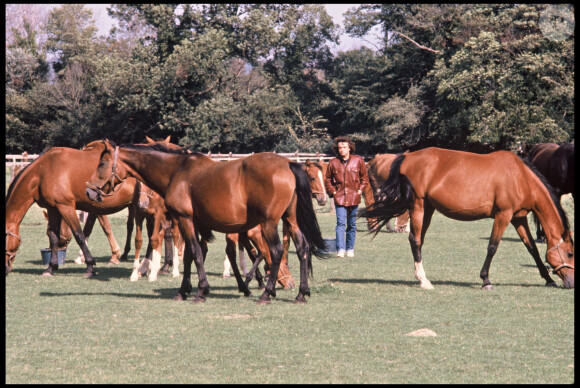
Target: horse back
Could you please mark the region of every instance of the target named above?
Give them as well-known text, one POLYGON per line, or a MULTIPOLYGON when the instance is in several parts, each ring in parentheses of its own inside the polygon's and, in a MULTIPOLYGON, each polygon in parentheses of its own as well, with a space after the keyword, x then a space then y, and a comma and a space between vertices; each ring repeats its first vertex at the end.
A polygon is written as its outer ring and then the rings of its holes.
POLYGON ((39 204, 53 206, 64 203, 74 203, 79 210, 107 214, 111 213, 111 207, 118 203, 120 210, 131 202, 135 181, 132 177, 122 186, 120 191, 115 196, 107 197, 101 204, 90 201, 86 195, 86 183, 91 177, 98 164, 103 147, 94 146, 86 150, 80 150, 63 147, 53 147, 35 161, 27 174, 28 179, 33 179, 36 184, 31 194, 39 204))
POLYGON ((492 216, 499 209, 511 208, 515 212, 523 207, 528 207, 529 198, 525 195, 529 190, 530 184, 529 180, 533 174, 515 154, 507 151, 498 151, 488 154, 478 154, 467 152, 441 149, 432 147, 411 153, 407 155, 401 166, 401 173, 408 177, 418 197, 427 200, 438 210, 449 217, 462 220, 478 219, 492 216))

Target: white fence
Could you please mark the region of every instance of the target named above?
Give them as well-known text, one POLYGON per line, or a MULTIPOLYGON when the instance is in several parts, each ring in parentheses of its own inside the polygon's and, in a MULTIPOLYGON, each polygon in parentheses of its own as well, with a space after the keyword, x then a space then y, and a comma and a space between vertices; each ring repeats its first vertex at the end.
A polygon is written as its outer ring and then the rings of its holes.
MULTIPOLYGON (((6 167, 10 169, 10 181, 11 181, 20 168, 27 165, 39 156, 38 154, 27 154, 26 152, 21 155, 6 155, 6 167)), ((333 158, 333 156, 322 153, 306 153, 297 151, 293 153, 279 153, 277 154, 298 162, 303 162, 307 160, 314 161, 327 161, 333 158)), ((226 154, 218 153, 217 154, 209 152, 207 155, 217 161, 226 161, 246 157, 252 154, 236 154, 230 153, 226 154)))

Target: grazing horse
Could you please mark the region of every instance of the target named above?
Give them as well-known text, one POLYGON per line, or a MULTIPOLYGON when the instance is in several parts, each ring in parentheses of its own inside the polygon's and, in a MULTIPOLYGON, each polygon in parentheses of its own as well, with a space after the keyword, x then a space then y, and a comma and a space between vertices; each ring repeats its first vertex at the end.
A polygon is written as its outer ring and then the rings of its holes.
POLYGON ((84 276, 91 277, 95 275, 95 261, 90 253, 76 210, 81 210, 100 215, 116 213, 129 205, 133 196, 133 189, 136 181, 133 177, 114 195, 105 197, 103 202, 97 203, 89 200, 85 193, 86 187, 85 183, 92 174, 92 167, 97 168, 100 156, 105 147, 101 142, 93 142, 81 150, 62 147, 54 147, 46 151, 24 168, 10 184, 6 198, 6 275, 10 272, 21 240, 19 233, 20 223, 34 202, 48 211, 48 233, 51 251, 51 260, 43 273, 44 276, 53 276, 53 271, 58 269, 57 253, 62 219, 66 222, 85 257, 86 269, 84 276))
POLYGON ((530 211, 537 215, 546 232, 547 240, 546 258, 548 263, 562 280, 566 288, 574 288, 574 256, 573 243, 566 214, 553 194, 533 168, 511 152, 499 151, 485 155, 435 148, 428 148, 411 153, 400 155, 393 161, 388 179, 380 186, 381 194, 375 203, 364 212, 363 216, 369 216, 377 219, 379 223, 374 234, 392 217, 409 211, 411 222, 409 238, 415 264, 415 275, 423 288, 434 288, 426 277, 422 264, 421 248, 434 211, 437 210, 447 217, 457 220, 470 221, 486 218, 493 218, 494 222, 484 264, 480 273, 484 290, 493 288, 488 276, 490 265, 506 227, 511 222, 521 239, 534 259, 542 277, 548 285, 555 285, 542 261, 528 226, 527 215, 530 211))
MULTIPOLYGON (((387 180, 392 162, 394 161, 398 154, 392 154, 386 153, 384 154, 377 154, 372 160, 367 163, 367 168, 369 177, 370 185, 366 187, 365 191, 363 195, 367 207, 371 205, 375 202, 375 198, 379 196, 379 186, 387 180)), ((393 228, 389 221, 385 226, 388 232, 402 233, 409 230, 407 229, 409 222, 409 213, 405 211, 402 215, 395 217, 395 227, 393 228)), ((369 218, 367 221, 369 228, 369 230, 373 230, 373 224, 374 220, 369 218)))
MULTIPOLYGON (((536 167, 538 171, 544 175, 548 182, 554 189, 559 201, 564 194, 570 193, 574 196, 574 143, 566 143, 559 146, 553 143, 541 143, 533 147, 527 157, 528 161, 536 167)), ((537 218, 534 217, 536 225, 537 237, 538 241, 543 241, 545 237, 537 218)))
MULTIPOLYGON (((193 302, 204 302, 209 292, 209 286, 204 266, 204 259, 207 248, 205 243, 214 240, 213 231, 225 233, 243 233, 260 224, 262 235, 269 248, 272 264, 271 275, 258 303, 270 303, 270 297, 275 295, 275 284, 280 264, 282 248, 277 229, 280 218, 288 226, 297 249, 300 262, 300 284, 295 303, 306 303, 305 296, 310 295, 308 284, 308 270, 312 271, 311 254, 319 255, 324 245, 312 204, 311 193, 306 174, 300 166, 279 155, 271 153, 258 153, 244 158, 226 162, 216 162, 206 155, 168 149, 162 145, 142 146, 137 145, 117 146, 105 140, 99 165, 87 186, 86 194, 94 201, 102 201, 104 196, 116 191, 127 177, 134 177, 143 182, 164 197, 166 206, 174 217, 178 218, 180 232, 185 241, 184 272, 181 286, 173 300, 186 300, 186 294, 192 291, 191 278, 191 264, 195 261, 198 278, 198 290, 193 302)), ((246 295, 251 294, 237 272, 238 288, 246 295)))

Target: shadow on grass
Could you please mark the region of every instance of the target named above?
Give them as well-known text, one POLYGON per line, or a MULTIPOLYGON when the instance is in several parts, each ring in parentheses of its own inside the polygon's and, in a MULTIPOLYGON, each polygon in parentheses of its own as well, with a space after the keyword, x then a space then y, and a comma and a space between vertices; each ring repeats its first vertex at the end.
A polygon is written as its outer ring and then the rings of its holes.
MULTIPOLYGON (((350 279, 330 278, 329 281, 339 283, 347 283, 368 284, 372 283, 394 285, 401 285, 419 288, 419 281, 390 280, 378 279, 350 279)), ((446 280, 444 281, 430 280, 434 286, 449 286, 471 288, 477 289, 481 288, 482 283, 469 282, 461 282, 446 280)), ((509 283, 493 282, 492 286, 506 286, 529 287, 544 287, 544 284, 523 284, 509 283)))

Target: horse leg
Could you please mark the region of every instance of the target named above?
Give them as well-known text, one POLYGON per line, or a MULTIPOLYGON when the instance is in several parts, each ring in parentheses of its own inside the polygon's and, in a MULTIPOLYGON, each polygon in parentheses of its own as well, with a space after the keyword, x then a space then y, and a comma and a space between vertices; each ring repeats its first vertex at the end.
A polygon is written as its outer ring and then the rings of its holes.
POLYGON ((183 255, 183 250, 184 248, 183 241, 179 232, 177 221, 172 220, 172 225, 173 247, 173 262, 172 277, 179 277, 180 273, 179 272, 179 263, 182 259, 183 255))
POLYGON ((191 277, 191 267, 193 260, 194 250, 191 241, 196 236, 193 227, 192 222, 186 218, 183 217, 177 220, 180 232, 181 235, 184 241, 184 248, 183 257, 184 271, 181 286, 173 300, 178 301, 186 300, 188 293, 192 292, 191 277))
POLYGON ((415 273, 415 277, 420 283, 420 287, 424 289, 431 289, 435 288, 427 278, 422 263, 422 258, 421 249, 424 242, 425 235, 431 221, 434 212, 434 208, 423 200, 418 200, 415 202, 412 214, 410 216, 411 224, 409 236, 409 240, 414 259, 415 273))
MULTIPOLYGON (((130 281, 137 281, 140 276, 140 252, 143 242, 142 231, 144 216, 141 212, 136 212, 134 220, 135 224, 135 256, 133 264, 133 271, 130 277, 130 281)), ((147 269, 145 269, 146 274, 147 269)))
POLYGON ((173 254, 174 250, 173 245, 173 238, 172 233, 170 228, 163 227, 163 231, 164 237, 163 237, 165 248, 165 254, 164 263, 162 267, 159 272, 168 275, 169 273, 169 269, 173 264, 173 254))
POLYGON ((120 248, 112 232, 112 229, 109 221, 106 215, 97 215, 100 225, 108 240, 111 247, 112 255, 109 264, 120 264, 119 258, 120 256, 120 248))
POLYGON ((51 258, 47 268, 42 274, 42 276, 48 276, 53 277, 53 271, 58 270, 58 243, 60 235, 61 225, 62 218, 59 212, 54 208, 49 208, 46 217, 48 218, 48 222, 47 235, 49 239, 49 245, 51 252, 51 258))
MULTIPOLYGON (((233 248, 235 250, 235 246, 238 242, 238 233, 227 233, 226 236, 226 254, 223 265, 224 265, 224 270, 222 276, 224 278, 230 278, 230 271, 232 267, 230 263, 230 259, 229 257, 233 248), (234 246, 234 248, 231 247, 234 246)), ((235 256, 235 252, 233 253, 235 256)))
POLYGON ((242 275, 245 276, 247 275, 246 259, 245 258, 244 247, 240 244, 238 242, 238 252, 240 259, 239 258, 239 263, 242 275))
MULTIPOLYGON (((87 217, 83 228, 83 233, 85 237, 85 242, 88 247, 88 239, 90 236, 97 218, 96 214, 91 213, 87 213, 87 217)), ((79 252, 76 259, 75 258, 74 263, 79 264, 83 264, 85 261, 84 255, 82 249, 79 249, 79 252)), ((80 219, 79 222, 80 224, 80 219)))
POLYGON ((271 263, 270 275, 264 291, 257 302, 260 304, 266 304, 270 303, 270 296, 275 297, 276 295, 275 288, 275 284, 279 269, 282 252, 282 245, 277 230, 277 223, 271 220, 261 224, 263 237, 264 237, 269 248, 271 263))
MULTIPOLYGON (((261 254, 257 254, 256 250, 252 247, 247 233, 241 233, 239 243, 247 252, 249 257, 253 264, 250 270, 246 274, 246 280, 245 282, 248 287, 255 274, 256 279, 258 283, 258 289, 265 289, 265 285, 263 279, 263 277, 258 267, 259 264, 264 257, 265 256, 261 254)), ((269 249, 266 244, 266 250, 268 251, 269 249)), ((261 229, 260 231, 260 238, 261 236, 261 229)))
MULTIPOLYGON (((198 277, 198 291, 193 300, 194 303, 205 302, 206 297, 209 293, 209 285, 205 271, 204 264, 205 257, 203 248, 197 238, 192 219, 180 215, 179 220, 179 226, 181 234, 185 241, 184 264, 184 273, 182 283, 177 295, 174 298, 174 300, 186 300, 186 292, 191 292, 192 288, 191 283, 191 263, 195 261, 198 277)), ((207 245, 204 241, 203 243, 207 253, 207 245)))
POLYGON ((512 218, 513 213, 505 211, 496 213, 488 246, 486 258, 480 273, 480 277, 483 281, 482 289, 487 290, 492 290, 493 288, 489 279, 489 270, 493 257, 495 254, 499 245, 501 238, 512 218))
POLYGON ((96 263, 90 252, 86 243, 86 239, 82 229, 74 206, 66 205, 57 205, 57 208, 63 218, 69 226, 77 243, 81 249, 85 258, 85 261, 87 268, 83 277, 91 277, 96 275, 94 268, 96 263))
POLYGON ((135 210, 131 204, 128 208, 128 217, 126 225, 127 234, 126 235, 126 241, 123 253, 120 259, 121 262, 127 262, 129 253, 131 249, 131 239, 135 221, 135 210))
POLYGON ((286 223, 283 223, 283 241, 282 239, 283 252, 279 271, 281 276, 277 279, 280 284, 287 290, 292 289, 295 287, 294 281, 289 269, 288 262, 288 254, 290 243, 291 233, 292 233, 286 223))
POLYGON ((294 217, 291 217, 284 219, 284 226, 287 231, 285 232, 291 236, 297 251, 300 262, 300 281, 299 292, 293 304, 304 304, 307 302, 305 298, 306 296, 310 296, 310 291, 308 285, 308 269, 312 270, 311 256, 309 244, 299 228, 294 217))
POLYGON ((226 237, 226 253, 238 285, 238 291, 243 292, 246 297, 251 296, 251 293, 247 285, 243 280, 240 274, 236 260, 236 247, 238 240, 237 234, 227 234, 226 237))
POLYGON ((556 284, 549 275, 549 271, 548 270, 542 261, 538 250, 536 245, 534 241, 528 224, 527 217, 519 217, 517 218, 513 218, 511 222, 515 228, 523 243, 526 247, 528 251, 532 256, 540 272, 541 277, 546 281, 546 286, 556 286, 556 284))
POLYGON ((161 248, 163 239, 162 236, 163 232, 159 218, 156 214, 148 217, 147 222, 148 232, 152 224, 152 229, 147 251, 148 257, 151 255, 151 269, 148 280, 151 281, 156 281, 157 279, 158 273, 161 267, 161 248))

